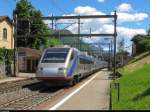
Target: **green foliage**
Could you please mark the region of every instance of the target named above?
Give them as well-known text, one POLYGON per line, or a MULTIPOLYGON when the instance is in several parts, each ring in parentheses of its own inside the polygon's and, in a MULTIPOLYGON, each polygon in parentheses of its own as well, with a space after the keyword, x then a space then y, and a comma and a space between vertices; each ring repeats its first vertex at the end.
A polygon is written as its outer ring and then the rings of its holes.
POLYGON ((142 53, 146 51, 150 51, 150 36, 146 35, 138 35, 134 36, 132 40, 136 46, 136 48, 137 54, 138 54, 142 53))
POLYGON ((16 13, 18 17, 30 17, 30 14, 34 8, 31 4, 31 3, 28 2, 28 0, 21 0, 17 3, 16 8, 13 12, 14 17, 16 13))
POLYGON ((13 62, 14 56, 13 52, 14 54, 14 50, 12 49, 10 49, 0 48, 0 64, 5 64, 3 63, 8 64, 12 64, 13 62))
POLYGON ((49 35, 51 32, 48 28, 44 23, 40 17, 42 17, 42 13, 38 10, 35 9, 30 2, 27 1, 29 0, 21 0, 17 3, 16 8, 13 12, 14 17, 17 13, 17 18, 24 18, 33 17, 37 19, 31 20, 26 19, 24 20, 18 20, 17 30, 18 28, 17 34, 20 35, 24 35, 23 38, 20 38, 18 35, 17 42, 17 46, 20 47, 29 47, 38 49, 41 47, 39 46, 44 46, 46 42, 47 41, 45 36, 41 36, 44 35, 49 35), (37 35, 33 37, 29 35, 37 35), (30 20, 30 25, 29 23, 30 20))
POLYGON ((51 38, 47 38, 47 39, 46 43, 44 47, 46 48, 51 47, 58 45, 62 45, 62 42, 58 39, 53 37, 51 38))

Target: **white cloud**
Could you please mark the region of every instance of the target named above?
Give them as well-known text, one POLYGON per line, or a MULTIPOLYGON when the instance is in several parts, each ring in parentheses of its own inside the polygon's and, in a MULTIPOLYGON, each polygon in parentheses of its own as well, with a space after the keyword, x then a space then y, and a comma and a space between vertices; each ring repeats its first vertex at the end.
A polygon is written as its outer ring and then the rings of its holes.
POLYGON ((133 10, 131 4, 125 3, 120 4, 117 8, 117 11, 120 12, 128 12, 133 10))
POLYGON ((102 15, 106 14, 100 11, 97 11, 97 9, 89 6, 79 6, 74 9, 74 13, 80 15, 99 15, 97 14, 102 15))
MULTIPOLYGON (((142 29, 130 28, 126 27, 118 26, 117 28, 118 38, 122 37, 131 39, 134 35, 139 34, 146 34, 146 30, 144 29, 142 29)), ((113 33, 113 30, 114 26, 112 25, 107 25, 109 24, 105 25, 104 25, 102 29, 103 29, 102 32, 109 33, 113 33)))
MULTIPOLYGON (((131 47, 132 42, 130 41, 134 35, 141 34, 146 34, 146 30, 144 29, 137 29, 125 27, 119 26, 117 28, 117 35, 118 33, 117 38, 117 44, 118 42, 121 38, 124 38, 125 42, 125 48, 127 46, 131 46, 128 48, 126 48, 127 51, 131 53, 132 51, 132 45, 131 47)), ((114 30, 114 26, 109 24, 104 24, 106 25, 103 25, 101 29, 99 29, 94 33, 113 33, 114 32, 113 28, 114 30)), ((103 40, 101 41, 99 41, 103 38, 97 38, 99 37, 95 38, 97 37, 94 38, 93 36, 92 42, 100 42, 98 41, 103 42, 103 40)))
MULTIPOLYGON (((91 27, 92 33, 113 33, 114 28, 115 27, 111 24, 113 19, 81 19, 81 23, 84 23, 82 24, 81 25, 81 33, 90 33, 90 29, 91 27)), ((133 8, 129 5, 128 4, 128 8, 120 9, 120 12, 117 12, 118 17, 117 22, 140 22, 147 18, 148 18, 148 14, 144 13, 134 13, 128 12, 133 8)), ((145 29, 139 29, 141 28, 134 29, 136 28, 130 28, 121 26, 117 26, 117 31, 118 35, 117 37, 118 39, 124 37, 127 43, 125 44, 128 45, 129 45, 131 39, 134 35, 139 34, 146 34, 146 33, 145 29)), ((105 13, 96 9, 96 8, 88 6, 79 6, 75 8, 73 13, 68 15, 68 16, 71 15, 105 15, 105 13)), ((77 20, 73 20, 69 19, 71 20, 59 20, 62 22, 76 22, 76 24, 73 24, 67 28, 69 30, 73 32, 73 33, 77 33, 78 29, 78 27, 77 20)), ((91 39, 87 39, 87 37, 84 41, 89 43, 92 42, 97 42, 102 38, 98 37, 92 37, 91 39)), ((110 13, 113 14, 114 12, 110 13)))
POLYGON ((131 39, 134 35, 139 34, 146 34, 146 33, 145 29, 137 29, 124 27, 118 27, 117 30, 118 32, 118 36, 126 38, 130 38, 131 39))
MULTIPOLYGON (((146 13, 141 13, 143 12, 139 13, 135 13, 121 12, 117 12, 118 18, 118 22, 137 22, 145 20, 147 17, 148 19, 148 14, 146 13)), ((74 11, 74 15, 105 15, 105 13, 97 10, 98 9, 88 6, 79 6, 75 8, 74 11)), ((102 23, 107 23, 111 21, 111 19, 100 19, 98 20, 102 23)), ((128 5, 132 8, 128 8, 128 10, 133 8, 130 6, 132 5, 128 5)), ((86 21, 90 21, 92 20, 88 20, 86 21)), ((112 14, 115 12, 110 13, 112 14)))
POLYGON ((101 3, 105 1, 106 0, 96 0, 101 3))
MULTIPOLYGON (((113 33, 113 29, 114 29, 112 25, 110 25, 111 21, 111 19, 82 19, 81 22, 82 23, 84 24, 81 24, 81 33, 88 33, 90 32, 90 28, 92 29, 92 33, 113 33)), ((117 13, 118 15, 118 22, 137 22, 142 21, 149 16, 145 13, 138 13, 132 14, 124 12, 119 12, 117 13)), ((74 9, 74 13, 73 13, 69 15, 97 15, 95 14, 105 15, 105 13, 97 10, 98 9, 88 6, 79 6, 74 9)), ((121 27, 117 27, 118 35, 119 36, 125 37, 126 38, 130 38, 134 36, 134 35, 139 33, 144 34, 147 32, 143 29, 135 29, 123 27, 119 26, 121 27)), ((74 25, 71 25, 68 29, 73 32, 76 33, 77 33, 77 29, 78 25, 76 24, 72 24, 74 25)), ((68 21, 72 21, 74 20, 70 20, 68 21)), ((115 12, 110 13, 112 14, 115 12)))
POLYGON ((144 13, 135 13, 133 14, 129 13, 119 12, 117 13, 118 17, 118 21, 121 22, 137 22, 145 20, 147 17, 148 19, 148 14, 144 13))
MULTIPOLYGON (((112 19, 108 19, 104 18, 102 19, 83 19, 82 18, 81 23, 85 23, 83 24, 81 24, 81 29, 82 33, 89 33, 89 29, 92 28, 92 31, 96 31, 95 30, 100 28, 103 24, 108 23, 110 23, 112 19)), ((74 9, 74 13, 70 14, 71 15, 104 15, 106 14, 102 12, 97 10, 98 9, 88 6, 79 6, 74 9)), ((74 25, 71 25, 68 29, 74 32, 75 33, 77 33, 77 24, 72 24, 74 25)), ((75 20, 73 20, 64 20, 62 21, 71 22, 75 20)))
MULTIPOLYGON (((118 21, 122 23, 123 22, 137 22, 142 21, 147 18, 148 18, 148 14, 146 13, 141 12, 139 13, 133 13, 133 9, 131 5, 132 4, 125 3, 121 3, 123 4, 120 4, 117 8, 118 21)), ((113 14, 113 13, 114 12, 110 13, 113 14)))

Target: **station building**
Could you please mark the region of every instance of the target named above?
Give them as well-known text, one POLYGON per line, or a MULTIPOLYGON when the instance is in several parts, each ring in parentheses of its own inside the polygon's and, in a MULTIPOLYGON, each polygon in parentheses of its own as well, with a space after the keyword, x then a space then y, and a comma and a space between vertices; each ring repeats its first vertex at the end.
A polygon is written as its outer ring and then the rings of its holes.
POLYGON ((41 53, 39 50, 29 48, 19 47, 18 50, 18 72, 33 73, 36 71, 39 59, 40 59, 41 53))
POLYGON ((13 30, 14 30, 13 27, 14 29, 12 22, 12 20, 7 16, 0 16, 0 48, 4 48, 3 47, 7 49, 13 49, 14 47, 14 43, 13 30))

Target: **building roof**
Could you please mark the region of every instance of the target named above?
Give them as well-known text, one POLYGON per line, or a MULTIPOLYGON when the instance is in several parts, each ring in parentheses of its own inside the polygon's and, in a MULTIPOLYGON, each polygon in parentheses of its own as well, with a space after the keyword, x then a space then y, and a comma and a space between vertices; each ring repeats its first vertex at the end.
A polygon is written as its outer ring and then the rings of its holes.
POLYGON ((25 52, 27 58, 39 58, 41 54, 42 53, 38 50, 29 48, 19 47, 18 50, 18 52, 25 52))
POLYGON ((7 16, 0 16, 0 22, 1 22, 5 20, 6 20, 11 24, 12 24, 12 20, 7 16))

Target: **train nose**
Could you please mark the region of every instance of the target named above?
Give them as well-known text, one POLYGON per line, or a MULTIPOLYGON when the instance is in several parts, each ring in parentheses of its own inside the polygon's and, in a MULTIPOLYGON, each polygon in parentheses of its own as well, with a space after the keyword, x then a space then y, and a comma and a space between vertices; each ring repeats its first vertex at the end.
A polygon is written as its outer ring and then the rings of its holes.
POLYGON ((58 74, 65 74, 66 72, 66 68, 62 67, 61 67, 59 68, 58 69, 58 74))
POLYGON ((37 71, 37 76, 52 76, 56 77, 57 76, 64 76, 66 71, 67 70, 63 67, 55 68, 46 68, 40 67, 37 71))

